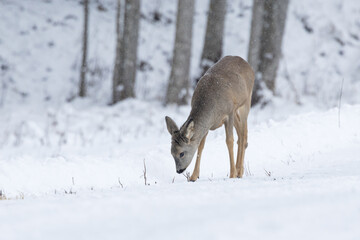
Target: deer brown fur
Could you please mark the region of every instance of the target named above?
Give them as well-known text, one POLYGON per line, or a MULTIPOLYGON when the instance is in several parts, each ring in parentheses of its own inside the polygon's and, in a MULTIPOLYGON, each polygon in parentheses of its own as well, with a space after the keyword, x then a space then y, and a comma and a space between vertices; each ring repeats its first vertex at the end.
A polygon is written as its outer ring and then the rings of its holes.
POLYGON ((172 137, 171 152, 175 160, 177 173, 182 173, 189 165, 197 149, 198 150, 195 167, 190 179, 192 181, 196 181, 199 176, 201 155, 205 142, 209 130, 215 130, 224 124, 226 135, 226 143, 228 148, 230 161, 230 178, 238 177, 241 178, 244 172, 244 156, 247 145, 247 119, 251 104, 251 99, 254 82, 254 73, 251 67, 246 61, 239 57, 235 56, 226 56, 220 60, 209 69, 199 81, 194 92, 191 103, 192 108, 189 116, 180 129, 170 117, 165 118, 168 130, 172 137), (238 149, 236 166, 234 161, 233 146, 234 139, 233 134, 233 127, 235 127, 238 137, 238 149))

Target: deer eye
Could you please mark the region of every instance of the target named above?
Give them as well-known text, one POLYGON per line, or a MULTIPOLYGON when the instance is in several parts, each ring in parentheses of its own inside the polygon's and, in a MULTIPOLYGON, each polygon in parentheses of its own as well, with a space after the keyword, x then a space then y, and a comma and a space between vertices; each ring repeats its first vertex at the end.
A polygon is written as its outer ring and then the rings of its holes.
POLYGON ((181 152, 180 154, 180 158, 182 158, 184 156, 184 152, 181 152))

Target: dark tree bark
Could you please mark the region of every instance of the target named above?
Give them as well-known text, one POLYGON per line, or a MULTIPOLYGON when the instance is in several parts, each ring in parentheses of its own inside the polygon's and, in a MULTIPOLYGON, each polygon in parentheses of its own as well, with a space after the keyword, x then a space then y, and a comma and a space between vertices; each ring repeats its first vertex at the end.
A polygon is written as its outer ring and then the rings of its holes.
POLYGON ((251 29, 248 58, 250 64, 254 69, 256 78, 252 98, 252 105, 259 103, 263 98, 263 90, 270 90, 274 95, 276 84, 276 76, 281 56, 281 49, 287 14, 288 0, 254 0, 253 5, 251 29))
POLYGON ((200 74, 198 75, 196 80, 198 81, 203 74, 215 63, 221 58, 222 54, 223 40, 225 21, 226 10, 227 0, 211 0, 209 8, 206 31, 203 49, 202 51, 202 55, 200 63, 200 74))
POLYGON ((179 105, 186 104, 186 100, 188 96, 189 80, 189 75, 191 55, 192 34, 192 30, 194 9, 194 0, 178 0, 177 20, 176 27, 176 32, 173 56, 171 73, 170 76, 165 103, 165 104, 174 103, 179 105))
POLYGON ((120 88, 120 94, 119 98, 120 100, 128 98, 135 97, 134 89, 136 76, 137 49, 138 45, 139 26, 140 12, 140 0, 126 0, 125 3, 124 29, 123 34, 121 50, 121 64, 119 77, 120 79, 120 85, 117 87, 120 88))
POLYGON ((120 83, 120 78, 119 80, 120 75, 121 61, 121 42, 122 38, 121 19, 120 21, 121 15, 121 0, 117 0, 116 19, 116 53, 114 67, 113 71, 112 92, 112 102, 113 104, 119 101, 120 94, 118 90, 118 87, 120 83))
POLYGON ((86 96, 87 88, 86 83, 87 63, 87 58, 88 38, 88 28, 89 10, 88 6, 89 4, 89 0, 84 0, 84 24, 83 37, 82 56, 82 61, 80 73, 79 95, 80 97, 84 97, 86 96))

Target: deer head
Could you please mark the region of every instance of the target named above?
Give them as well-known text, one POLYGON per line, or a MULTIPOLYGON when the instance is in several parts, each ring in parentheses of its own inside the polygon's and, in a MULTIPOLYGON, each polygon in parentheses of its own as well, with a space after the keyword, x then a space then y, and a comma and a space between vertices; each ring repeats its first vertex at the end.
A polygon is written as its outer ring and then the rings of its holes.
POLYGON ((194 155, 197 149, 198 145, 195 141, 191 141, 194 134, 194 121, 191 119, 187 120, 181 128, 179 129, 174 121, 170 117, 166 116, 165 119, 168 130, 172 138, 171 147, 171 153, 175 161, 176 168, 176 172, 180 174, 188 167, 191 162, 194 155))

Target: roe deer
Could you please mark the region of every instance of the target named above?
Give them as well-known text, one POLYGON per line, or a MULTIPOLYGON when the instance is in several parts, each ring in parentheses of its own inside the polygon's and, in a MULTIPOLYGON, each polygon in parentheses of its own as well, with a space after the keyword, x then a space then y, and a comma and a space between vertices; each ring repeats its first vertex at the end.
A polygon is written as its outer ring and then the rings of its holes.
POLYGON ((230 178, 238 177, 242 178, 244 170, 244 156, 247 145, 247 119, 251 104, 252 89, 254 84, 254 73, 251 67, 246 61, 239 57, 235 56, 226 56, 219 61, 209 69, 199 81, 196 87, 192 98, 190 115, 180 129, 170 117, 165 117, 167 128, 172 137, 171 149, 171 153, 175 160, 176 168, 177 173, 181 173, 189 166, 197 148, 198 150, 195 167, 189 181, 196 181, 199 177, 199 172, 201 155, 205 142, 209 130, 215 130, 224 124, 226 133, 226 143, 228 148, 230 161, 230 178), (235 126, 238 137, 238 151, 237 155, 236 168, 234 163, 233 144, 233 126, 235 126))

